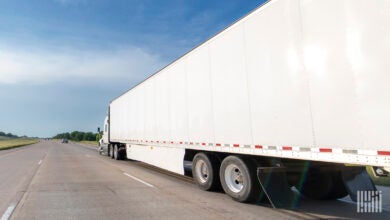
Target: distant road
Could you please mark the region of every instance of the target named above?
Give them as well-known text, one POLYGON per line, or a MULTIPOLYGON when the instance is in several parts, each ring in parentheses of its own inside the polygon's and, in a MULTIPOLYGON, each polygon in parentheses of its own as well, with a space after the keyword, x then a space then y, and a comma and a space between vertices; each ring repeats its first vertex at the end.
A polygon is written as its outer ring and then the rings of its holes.
MULTIPOLYGON (((141 163, 132 161, 117 161, 98 155, 95 148, 71 143, 63 144, 52 141, 44 141, 30 146, 0 152, 0 218, 8 219, 268 219, 315 219, 319 218, 390 219, 390 213, 386 211, 380 214, 356 214, 356 205, 350 202, 338 201, 331 201, 321 202, 309 200, 303 200, 298 211, 282 210, 276 210, 262 206, 234 202, 227 196, 219 192, 206 192, 199 190, 191 180, 174 175, 170 175, 157 169, 151 169, 141 163)), ((387 190, 383 197, 388 197, 390 194, 387 190)))

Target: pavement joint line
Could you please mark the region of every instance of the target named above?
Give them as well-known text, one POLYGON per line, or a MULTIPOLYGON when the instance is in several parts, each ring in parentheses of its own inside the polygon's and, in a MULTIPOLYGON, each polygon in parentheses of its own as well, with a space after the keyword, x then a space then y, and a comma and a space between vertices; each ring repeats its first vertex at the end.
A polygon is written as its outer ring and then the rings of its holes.
POLYGON ((12 203, 7 209, 4 213, 1 218, 1 220, 8 220, 10 216, 11 216, 13 212, 16 207, 16 203, 12 203))
MULTIPOLYGON (((15 210, 19 205, 24 203, 25 198, 29 188, 35 177, 37 173, 40 168, 40 166, 37 166, 33 172, 33 173, 29 179, 27 185, 23 187, 24 189, 20 191, 22 193, 21 196, 18 196, 17 201, 10 206, 7 210, 13 205, 12 211, 10 212, 8 217, 3 219, 4 215, 0 220, 7 220, 13 215, 15 210)), ((48 150, 50 150, 50 147, 49 147, 46 152, 44 156, 41 160, 42 161, 46 158, 48 154, 48 150)))
POLYGON ((38 163, 38 165, 41 165, 42 164, 42 160, 41 159, 38 163))
POLYGON ((152 188, 155 188, 153 185, 146 182, 140 179, 129 174, 124 172, 123 174, 133 179, 146 185, 152 188))

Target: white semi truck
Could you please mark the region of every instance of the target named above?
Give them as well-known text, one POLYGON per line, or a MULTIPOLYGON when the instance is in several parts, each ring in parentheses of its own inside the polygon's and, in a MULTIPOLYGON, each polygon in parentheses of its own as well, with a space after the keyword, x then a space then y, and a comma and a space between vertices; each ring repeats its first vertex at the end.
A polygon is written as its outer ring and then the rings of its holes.
POLYGON ((271 0, 112 101, 105 122, 102 143, 108 145, 108 155, 116 159, 127 158, 147 163, 180 174, 188 174, 184 161, 192 161, 192 175, 197 185, 204 190, 214 190, 221 187, 232 198, 241 202, 257 202, 266 197, 276 207, 289 205, 291 201, 290 187, 295 186, 301 194, 314 199, 334 199, 349 195, 356 201, 357 190, 376 190, 366 171, 365 166, 372 166, 378 175, 387 176, 390 164, 390 0, 271 0))

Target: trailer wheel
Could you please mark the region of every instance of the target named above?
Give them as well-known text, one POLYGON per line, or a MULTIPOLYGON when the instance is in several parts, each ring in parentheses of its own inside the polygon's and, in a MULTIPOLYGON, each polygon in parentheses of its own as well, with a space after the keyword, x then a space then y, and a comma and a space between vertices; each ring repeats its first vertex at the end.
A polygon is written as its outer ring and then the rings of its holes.
POLYGON ((333 172, 332 174, 333 182, 333 186, 331 191, 329 195, 328 194, 328 199, 337 199, 342 198, 348 195, 348 191, 347 191, 342 178, 341 172, 333 172))
POLYGON ((220 189, 219 171, 219 163, 220 163, 217 157, 211 154, 199 153, 197 154, 196 154, 193 160, 193 176, 196 183, 199 188, 206 191, 212 191, 220 189))
POLYGON ((112 160, 114 157, 114 149, 116 145, 115 143, 115 145, 111 145, 110 150, 110 154, 109 155, 112 160))
POLYGON ((325 200, 330 192, 332 187, 332 176, 328 173, 330 172, 321 172, 314 170, 316 169, 310 169, 306 175, 306 179, 300 192, 307 197, 312 199, 321 200, 325 200))
POLYGON ((221 184, 226 194, 227 194, 235 200, 239 202, 257 202, 260 197, 260 188, 259 183, 256 177, 257 176, 255 168, 256 168, 255 164, 250 160, 248 159, 244 161, 242 158, 235 156, 227 156, 223 161, 220 168, 220 178, 221 184))
POLYGON ((119 152, 118 151, 118 146, 117 143, 114 147, 113 154, 113 158, 116 160, 120 160, 121 158, 121 156, 119 152))
POLYGON ((111 144, 108 144, 107 151, 107 156, 110 157, 111 157, 111 148, 112 148, 111 144))

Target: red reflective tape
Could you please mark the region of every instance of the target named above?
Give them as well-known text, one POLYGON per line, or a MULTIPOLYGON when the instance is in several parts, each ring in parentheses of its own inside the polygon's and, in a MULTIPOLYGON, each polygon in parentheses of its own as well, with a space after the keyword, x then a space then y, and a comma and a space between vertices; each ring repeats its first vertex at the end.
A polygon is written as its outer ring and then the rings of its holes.
POLYGON ((262 145, 255 145, 255 148, 260 149, 264 148, 263 147, 262 145))
POLYGON ((217 143, 216 146, 221 146, 221 144, 217 143))
POLYGON ((203 146, 204 146, 207 144, 205 143, 200 144, 203 146))
POLYGON ((320 148, 319 151, 325 153, 331 153, 332 151, 332 149, 328 148, 320 148))
POLYGON ((390 155, 390 151, 377 151, 377 154, 380 155, 390 155))
POLYGON ((239 144, 233 144, 233 147, 239 147, 239 144))
POLYGON ((174 142, 172 141, 169 143, 174 144, 174 142))
POLYGON ((282 150, 291 151, 292 149, 292 147, 288 146, 284 146, 283 145, 282 150))
POLYGON ((163 141, 164 145, 166 142, 167 141, 163 141))
POLYGON ((180 144, 183 144, 183 142, 180 142, 180 144))
POLYGON ((156 142, 159 143, 159 141, 156 142))
POLYGON ((148 143, 147 139, 145 142, 148 143))
POLYGON ((190 142, 190 145, 193 145, 193 142, 190 142))

